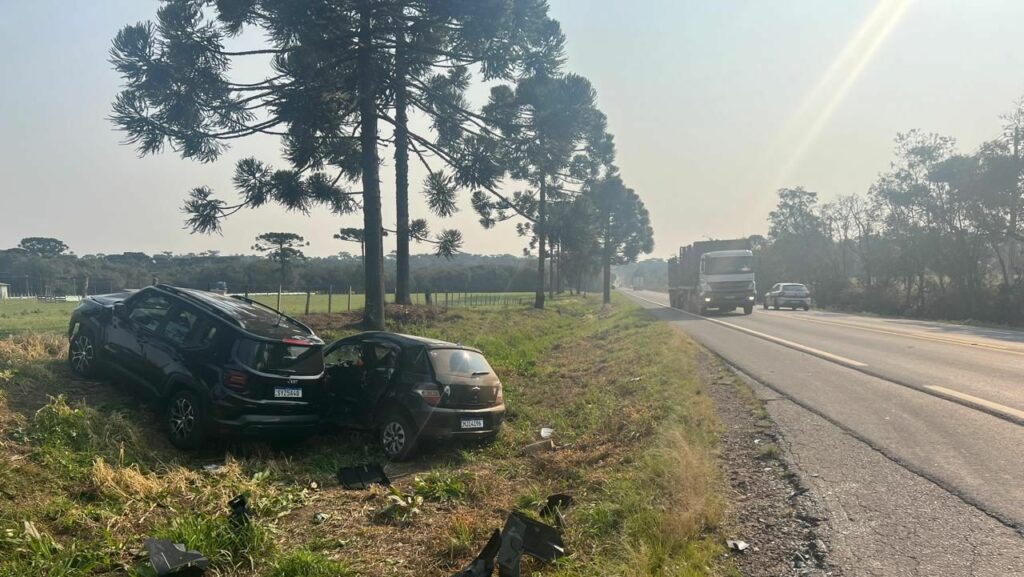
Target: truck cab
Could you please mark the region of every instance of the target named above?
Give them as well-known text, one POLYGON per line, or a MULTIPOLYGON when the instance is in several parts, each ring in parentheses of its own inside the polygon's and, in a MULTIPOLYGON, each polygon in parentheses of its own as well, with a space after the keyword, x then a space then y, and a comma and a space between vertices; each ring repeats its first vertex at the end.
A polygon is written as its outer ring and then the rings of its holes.
POLYGON ((745 314, 751 314, 754 305, 756 292, 752 250, 723 250, 703 253, 700 259, 700 272, 698 298, 700 313, 704 313, 709 309, 716 309, 721 312, 729 312, 741 307, 745 314))
POLYGON ((695 313, 705 314, 710 308, 726 313, 742 307, 744 314, 751 314, 754 306, 756 290, 753 252, 750 239, 699 241, 680 248, 678 255, 668 259, 669 295, 671 307, 695 313))

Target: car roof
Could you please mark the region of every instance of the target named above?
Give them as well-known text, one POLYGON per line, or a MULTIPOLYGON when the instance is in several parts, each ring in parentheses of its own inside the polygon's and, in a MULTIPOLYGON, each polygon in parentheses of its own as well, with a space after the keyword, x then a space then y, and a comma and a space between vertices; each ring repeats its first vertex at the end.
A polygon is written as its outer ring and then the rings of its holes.
POLYGON ((432 349, 462 349, 480 352, 478 349, 451 342, 414 335, 381 331, 365 331, 345 338, 340 340, 347 340, 356 338, 367 339, 374 339, 386 341, 396 344, 403 348, 410 347, 419 346, 432 349))
POLYGON ((204 308, 238 328, 254 336, 271 339, 286 338, 292 336, 315 337, 313 330, 301 322, 270 307, 249 299, 193 289, 184 288, 160 284, 155 287, 204 308))

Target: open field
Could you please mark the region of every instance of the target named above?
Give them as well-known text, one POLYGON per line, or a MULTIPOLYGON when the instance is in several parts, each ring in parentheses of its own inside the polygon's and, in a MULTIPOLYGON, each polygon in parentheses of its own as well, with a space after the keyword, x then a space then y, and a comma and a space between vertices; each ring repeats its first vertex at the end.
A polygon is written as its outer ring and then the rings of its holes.
MULTIPOLYGON (((536 502, 554 491, 574 493, 565 538, 571 554, 550 567, 524 559, 524 575, 590 576, 597 575, 660 576, 734 575, 733 569, 720 565, 723 509, 714 454, 717 423, 712 404, 697 376, 694 343, 623 299, 604 309, 597 299, 566 298, 546 310, 402 307, 389 309, 389 328, 471 344, 484 350, 506 387, 508 422, 494 445, 435 445, 412 463, 387 465, 398 497, 425 499, 419 507, 396 506, 384 491, 343 491, 333 477, 337 466, 381 459, 371 438, 348 432, 330 433, 291 447, 228 443, 192 455, 173 450, 155 426, 156 412, 116 385, 72 380, 65 367, 65 340, 54 333, 24 333, 0 340, 0 460, 12 465, 0 470, 0 575, 146 575, 138 551, 145 536, 167 537, 210 555, 212 576, 446 576, 468 563, 511 509, 536 510, 536 502), (232 529, 225 516, 228 498, 247 492, 256 515, 245 530, 232 529), (522 447, 536 440, 541 426, 554 427, 557 451, 523 455, 522 447), (329 515, 321 525, 312 521, 316 512, 329 515), (215 473, 202 470, 206 464, 222 465, 215 473)), ((312 315, 306 319, 325 339, 352 333, 356 314, 312 315)))
MULTIPOLYGON (((0 302, 0 336, 28 331, 65 331, 72 310, 78 306, 78 302, 43 302, 35 300, 10 299, 0 302)), ((512 292, 508 293, 450 293, 448 302, 451 307, 518 307, 522 304, 532 303, 533 293, 512 292)), ((347 312, 349 308, 348 293, 336 294, 331 297, 323 293, 310 295, 310 313, 327 313, 330 300, 330 310, 336 313, 347 312)), ((282 311, 291 315, 300 315, 305 312, 306 294, 282 294, 282 311)), ((274 308, 277 303, 277 295, 255 294, 250 297, 274 308)), ((353 294, 351 298, 351 310, 362 310, 365 300, 363 294, 353 294)), ((443 307, 446 302, 444 293, 434 294, 436 304, 443 307)), ((423 304, 425 300, 422 293, 413 294, 414 304, 423 304)), ((386 295, 387 302, 394 302, 394 295, 386 295)), ((558 299, 565 298, 559 294, 558 299)))

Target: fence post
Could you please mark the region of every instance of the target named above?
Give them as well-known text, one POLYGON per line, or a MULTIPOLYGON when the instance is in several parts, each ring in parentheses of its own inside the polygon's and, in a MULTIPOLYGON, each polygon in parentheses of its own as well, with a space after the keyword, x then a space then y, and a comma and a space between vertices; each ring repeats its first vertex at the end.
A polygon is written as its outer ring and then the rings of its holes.
POLYGON ((328 290, 328 304, 327 313, 330 314, 332 313, 332 305, 333 289, 333 285, 329 285, 328 290))
POLYGON ((249 297, 249 286, 247 283, 244 290, 244 296, 247 300, 249 297))
POLYGON ((351 311, 352 292, 352 288, 349 284, 348 291, 348 311, 351 311))
POLYGON ((277 302, 276 307, 278 311, 281 311, 281 301, 282 285, 279 285, 277 293, 277 302))
POLYGON ((307 289, 306 293, 305 310, 305 315, 309 315, 310 309, 311 291, 307 289))

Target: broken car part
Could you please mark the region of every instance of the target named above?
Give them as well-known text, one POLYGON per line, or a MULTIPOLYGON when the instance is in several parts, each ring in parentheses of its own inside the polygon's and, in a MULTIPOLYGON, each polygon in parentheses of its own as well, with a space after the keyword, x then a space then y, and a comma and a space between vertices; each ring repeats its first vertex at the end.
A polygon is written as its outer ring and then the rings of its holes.
POLYGON ((148 553, 150 562, 158 577, 197 577, 203 575, 209 565, 209 560, 197 551, 186 550, 184 545, 171 543, 170 541, 150 538, 145 541, 144 545, 148 553))
POLYGON ((491 577, 495 563, 495 559, 502 544, 501 532, 495 529, 488 541, 478 555, 466 568, 459 572, 452 575, 452 577, 491 577))
POLYGON ((744 552, 750 546, 746 542, 738 540, 728 540, 726 543, 729 549, 738 552, 744 552))
POLYGON ((237 528, 248 524, 250 517, 250 512, 248 508, 248 504, 247 497, 243 494, 235 497, 228 502, 228 506, 230 510, 230 514, 229 518, 232 525, 237 528))
POLYGON ((338 470, 337 477, 340 484, 345 488, 351 490, 358 490, 365 489, 372 485, 390 486, 390 481, 383 468, 378 464, 365 464, 352 467, 343 467, 338 470))

